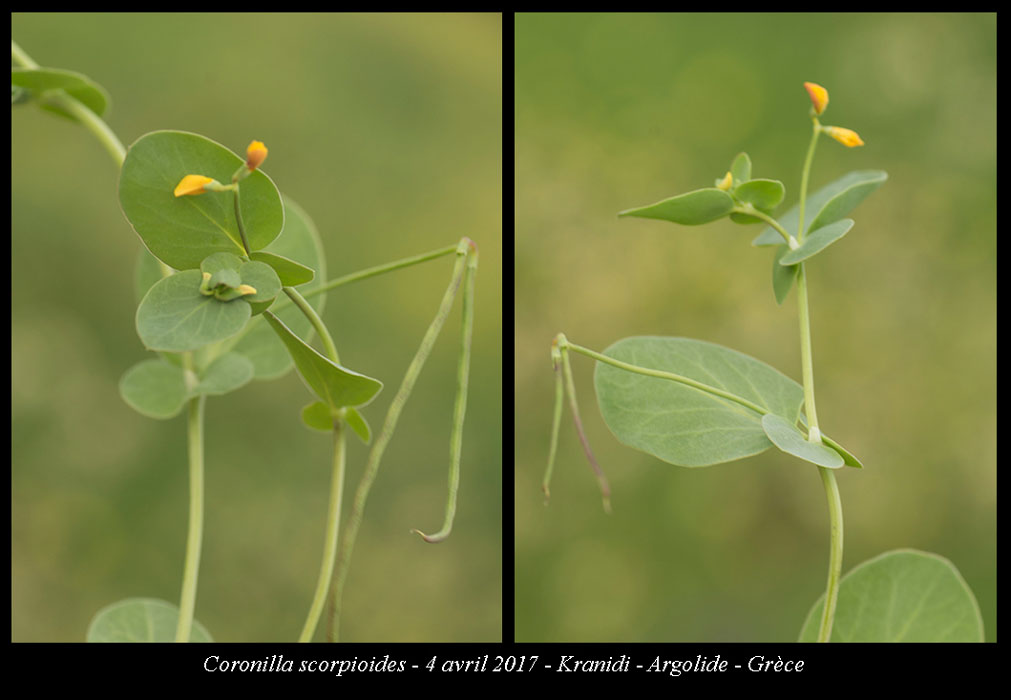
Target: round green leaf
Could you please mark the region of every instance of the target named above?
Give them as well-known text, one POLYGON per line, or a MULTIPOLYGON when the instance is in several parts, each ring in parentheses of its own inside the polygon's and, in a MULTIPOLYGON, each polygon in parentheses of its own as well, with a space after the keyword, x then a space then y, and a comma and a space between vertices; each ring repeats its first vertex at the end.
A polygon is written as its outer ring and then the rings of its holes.
MULTIPOLYGON (((811 232, 822 226, 842 218, 888 178, 887 172, 878 170, 852 171, 827 185, 808 197, 805 209, 805 231, 811 232)), ((799 205, 795 203, 779 220, 780 225, 792 236, 798 237, 797 227, 799 215, 799 205)), ((782 236, 770 226, 765 229, 752 242, 752 246, 777 245, 783 242, 782 236)))
POLYGON ((845 464, 841 455, 831 448, 823 444, 809 442, 801 431, 781 417, 773 414, 765 414, 761 420, 762 426, 768 438, 782 451, 814 464, 829 468, 840 468, 845 464))
POLYGON ((135 263, 134 274, 134 283, 135 297, 138 304, 143 298, 152 286, 163 278, 161 263, 141 244, 135 263))
MULTIPOLYGON (((206 257, 219 251, 245 255, 235 219, 232 192, 213 192, 175 197, 174 190, 183 177, 190 174, 205 175, 227 185, 244 160, 216 142, 199 135, 180 131, 157 131, 143 136, 130 147, 121 171, 119 191, 121 206, 130 223, 152 253, 171 267, 181 270, 197 268, 206 257)), ((241 210, 250 250, 261 250, 276 238, 283 226, 284 214, 279 193, 271 180, 258 169, 241 182, 241 210)))
POLYGON ((854 223, 853 219, 843 219, 818 229, 808 235, 798 248, 789 251, 779 260, 779 264, 784 266, 793 265, 812 257, 842 237, 853 227, 854 223))
POLYGON ((203 260, 200 265, 201 272, 212 275, 212 280, 214 275, 223 270, 231 270, 237 273, 243 264, 243 260, 236 255, 231 253, 214 253, 203 260))
POLYGON ((250 317, 250 306, 240 299, 227 302, 199 293, 203 273, 198 270, 187 270, 160 280, 148 291, 137 310, 136 323, 138 334, 148 349, 177 352, 192 350, 230 337, 240 332, 250 317))
MULTIPOLYGON (((148 598, 132 598, 119 601, 104 608, 97 613, 90 623, 86 637, 86 642, 175 642, 179 611, 177 606, 161 600, 148 598)), ((213 642, 210 634, 199 621, 193 620, 189 642, 213 642)))
POLYGON ((304 407, 301 412, 301 417, 304 424, 311 429, 326 432, 331 432, 334 428, 334 419, 330 407, 326 404, 320 401, 316 401, 304 407))
MULTIPOLYGON (((311 219, 294 201, 284 196, 285 226, 280 236, 266 249, 270 252, 285 257, 315 271, 315 278, 299 290, 302 294, 307 295, 327 280, 325 258, 319 236, 311 219)), ((232 349, 244 355, 253 362, 257 379, 272 379, 285 375, 293 366, 293 362, 285 346, 261 316, 255 316, 249 323, 243 333, 236 339, 232 349)), ((275 313, 291 331, 306 341, 312 340, 313 326, 297 307, 290 305, 275 313)), ((325 293, 307 297, 307 301, 318 313, 322 312, 326 298, 325 293)))
POLYGON ((219 395, 231 392, 241 387, 253 379, 254 373, 252 362, 245 357, 235 352, 228 352, 218 357, 206 368, 199 375, 199 384, 192 390, 193 395, 205 394, 212 395, 219 395))
POLYGON ((309 388, 326 404, 334 410, 347 406, 357 406, 367 404, 379 392, 383 385, 380 381, 338 365, 323 356, 293 333, 273 313, 265 312, 264 317, 284 343, 292 357, 301 377, 309 388))
POLYGON ((35 69, 11 68, 11 84, 28 91, 39 103, 42 108, 73 120, 77 122, 78 118, 51 100, 53 95, 61 90, 81 103, 100 117, 104 114, 109 103, 108 95, 104 89, 82 74, 67 70, 44 68, 35 69))
POLYGON ((187 388, 183 369, 160 360, 151 359, 143 361, 129 369, 120 380, 119 387, 120 394, 126 403, 140 413, 151 418, 162 419, 172 418, 180 412, 187 397, 187 388))
POLYGON ((281 283, 279 277, 271 266, 265 263, 257 261, 244 262, 239 271, 242 284, 250 285, 257 290, 255 294, 247 295, 243 298, 250 303, 259 303, 271 301, 277 297, 281 290, 281 283))
POLYGON ((618 216, 630 216, 665 220, 684 225, 700 225, 719 219, 730 213, 734 206, 734 201, 728 193, 716 188, 704 188, 673 197, 644 207, 626 210, 619 213, 618 216))
POLYGON ((752 179, 735 187, 733 196, 739 201, 750 203, 756 208, 764 212, 769 212, 781 203, 785 195, 785 188, 782 182, 769 179, 752 179))
MULTIPOLYGON (((841 579, 830 642, 984 642, 983 622, 975 596, 957 569, 949 560, 936 554, 909 549, 902 549, 884 553, 855 567, 841 579)), ((811 609, 803 626, 799 642, 813 642, 817 640, 824 603, 824 594, 811 609)))
MULTIPOLYGON (((595 384, 602 417, 619 441, 672 464, 689 467, 701 467, 734 460, 760 453, 772 446, 762 426, 762 415, 737 403, 678 382, 633 373, 598 361, 595 373, 595 384)), ((718 345, 688 338, 634 337, 619 341, 604 351, 605 355, 638 366, 678 374, 739 396, 790 421, 797 421, 803 397, 803 387, 770 366, 741 353, 718 345)))

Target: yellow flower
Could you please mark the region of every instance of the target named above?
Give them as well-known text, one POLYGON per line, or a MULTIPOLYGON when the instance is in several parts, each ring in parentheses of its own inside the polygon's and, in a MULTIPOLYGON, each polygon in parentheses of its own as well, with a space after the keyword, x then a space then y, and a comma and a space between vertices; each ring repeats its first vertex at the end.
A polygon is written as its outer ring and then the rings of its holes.
POLYGON ((215 181, 211 178, 201 175, 191 175, 186 176, 179 182, 174 191, 174 196, 179 197, 185 195, 198 195, 205 192, 204 186, 215 181))
POLYGON ((728 171, 722 180, 716 184, 716 187, 721 190, 725 191, 729 190, 732 185, 733 181, 732 173, 728 171))
POLYGON ((857 133, 849 129, 833 126, 827 126, 822 128, 827 134, 839 142, 848 147, 861 146, 865 144, 857 133))
POLYGON ((827 90, 823 87, 815 83, 805 82, 804 86, 807 90, 813 104, 813 108, 816 115, 822 114, 826 107, 829 101, 829 96, 827 90))
POLYGON ((246 166, 249 171, 255 171, 262 163, 266 158, 268 154, 268 150, 262 142, 253 140, 247 148, 247 157, 246 166))

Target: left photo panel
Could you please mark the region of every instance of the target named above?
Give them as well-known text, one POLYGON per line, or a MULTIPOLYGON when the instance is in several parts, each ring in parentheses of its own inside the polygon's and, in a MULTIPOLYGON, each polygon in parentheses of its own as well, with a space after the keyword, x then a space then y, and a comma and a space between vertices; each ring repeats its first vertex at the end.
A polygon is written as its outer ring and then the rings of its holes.
POLYGON ((500 642, 503 636, 503 503, 502 416, 503 18, 501 14, 52 14, 12 13, 12 395, 12 642, 500 642))

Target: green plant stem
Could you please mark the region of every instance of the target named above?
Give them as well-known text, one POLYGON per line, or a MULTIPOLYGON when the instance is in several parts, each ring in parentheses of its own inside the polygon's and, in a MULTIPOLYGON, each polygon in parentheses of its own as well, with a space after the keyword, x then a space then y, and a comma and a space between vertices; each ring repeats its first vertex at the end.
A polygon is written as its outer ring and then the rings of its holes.
POLYGON ((450 461, 447 499, 443 525, 437 533, 428 535, 417 529, 411 530, 427 542, 436 543, 444 541, 451 533, 456 510, 457 495, 459 487, 463 428, 466 410, 471 346, 472 342, 474 285, 476 274, 478 257, 475 251, 468 256, 468 262, 463 287, 461 337, 460 352, 457 369, 457 390, 454 402, 453 427, 450 438, 450 461))
MULTIPOLYGON (((830 640, 838 594, 842 565, 844 528, 840 494, 834 473, 830 469, 818 467, 827 497, 830 519, 830 554, 824 608, 818 636, 818 642, 826 642, 830 640)), ((814 386, 809 304, 805 266, 803 262, 798 264, 798 314, 799 318, 802 368, 805 403, 805 413, 809 428, 808 440, 820 442, 821 438, 816 409, 814 386)), ((799 200, 798 239, 803 242, 805 234, 805 208, 808 180, 820 130, 817 118, 812 117, 813 126, 812 135, 803 166, 799 200)))
MULTIPOLYGON (((738 213, 756 217, 764 221, 777 231, 784 239, 785 243, 790 244, 791 240, 795 240, 790 235, 777 220, 767 215, 763 212, 750 206, 746 207, 739 206, 735 206, 732 213, 738 213)), ((795 242, 789 247, 794 248, 799 244, 795 242)))
POLYGON ((338 640, 343 594, 355 541, 360 526, 369 492, 377 474, 382 455, 391 438, 402 410, 448 316, 463 276, 468 248, 462 241, 456 249, 458 255, 450 284, 445 293, 436 315, 426 332, 420 345, 389 408, 381 430, 369 454, 365 468, 357 488, 348 519, 338 559, 333 592, 333 641, 338 640))
POLYGON ((247 256, 251 256, 251 251, 248 242, 242 217, 240 203, 240 187, 237 183, 233 183, 234 188, 234 198, 233 196, 234 212, 238 230, 240 234, 242 244, 247 256))
POLYGON ((332 467, 330 497, 327 519, 323 556, 316 588, 310 609, 298 642, 311 642, 328 595, 337 553, 343 492, 345 477, 345 434, 342 421, 336 421, 333 433, 334 439, 334 454, 332 467))
POLYGON ((557 452, 564 398, 564 382, 561 353, 556 339, 552 345, 551 357, 555 376, 555 397, 551 438, 548 461, 542 485, 546 506, 550 498, 550 483, 553 473, 557 452))
POLYGON ((569 344, 564 334, 559 334, 557 339, 561 358, 566 386, 569 396, 570 408, 584 452, 597 479, 601 492, 604 511, 609 514, 611 512, 609 484, 591 449, 583 427, 579 411, 574 382, 567 351, 576 347, 569 344))
POLYGON ((769 410, 751 402, 744 398, 678 374, 632 365, 596 352, 565 340, 564 344, 559 343, 564 352, 565 347, 594 359, 630 372, 652 377, 674 381, 734 402, 762 415, 769 414, 769 410))
POLYGON ((179 616, 177 625, 176 642, 189 642, 194 612, 202 537, 204 489, 203 430, 203 419, 205 394, 188 400, 188 447, 190 482, 189 522, 179 616))
POLYGON ((333 340, 328 330, 322 320, 313 308, 299 292, 294 287, 284 287, 283 291, 302 312, 309 320, 320 337, 325 349, 327 356, 336 364, 340 364, 339 357, 333 340))
POLYGON ((798 240, 802 242, 806 234, 805 227, 805 208, 807 189, 810 170, 820 131, 820 125, 817 118, 812 116, 813 127, 812 136, 806 155, 802 171, 798 211, 798 240))

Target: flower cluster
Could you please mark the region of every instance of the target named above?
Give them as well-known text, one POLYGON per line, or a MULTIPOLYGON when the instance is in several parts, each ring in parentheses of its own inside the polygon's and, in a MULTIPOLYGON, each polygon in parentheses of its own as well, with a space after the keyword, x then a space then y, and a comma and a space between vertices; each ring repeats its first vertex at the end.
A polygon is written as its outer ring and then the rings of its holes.
MULTIPOLYGON (((861 146, 865 144, 855 131, 845 128, 836 126, 823 126, 819 125, 819 130, 848 147, 861 146)), ((808 93, 812 103, 812 116, 817 121, 816 117, 822 114, 828 105, 829 99, 828 91, 823 87, 815 83, 805 82, 804 86, 808 93)))
POLYGON ((233 185, 223 185, 212 178, 202 175, 191 174, 184 176, 174 189, 175 198, 186 195, 198 195, 211 191, 225 191, 232 190, 238 187, 234 183, 258 169, 268 155, 268 150, 262 142, 253 140, 249 145, 246 152, 246 161, 233 178, 233 185))

